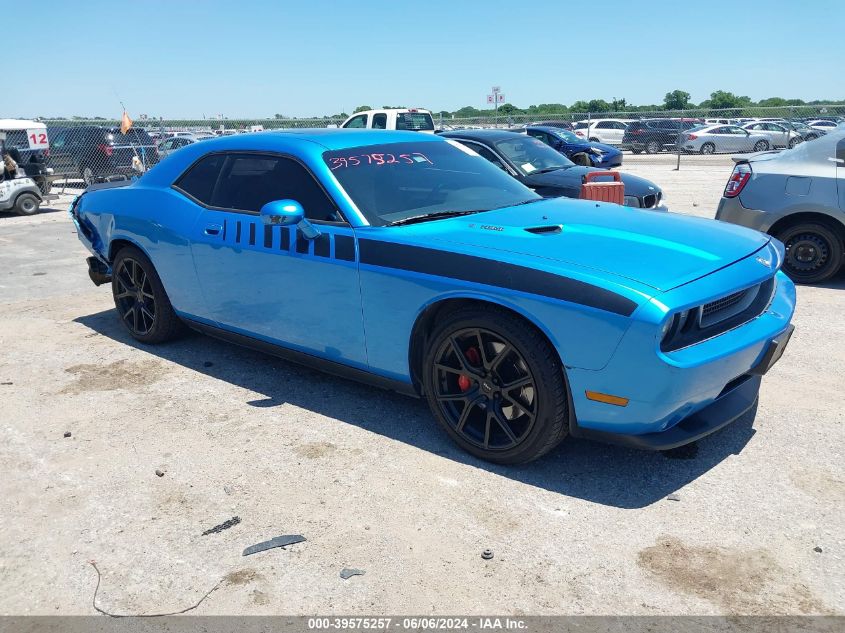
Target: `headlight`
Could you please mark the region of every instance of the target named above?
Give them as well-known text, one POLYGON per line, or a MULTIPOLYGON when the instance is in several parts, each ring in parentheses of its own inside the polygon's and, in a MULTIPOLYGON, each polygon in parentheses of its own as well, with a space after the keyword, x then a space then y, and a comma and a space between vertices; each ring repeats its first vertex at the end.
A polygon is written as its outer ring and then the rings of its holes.
POLYGON ((593 147, 591 147, 589 151, 599 156, 602 156, 602 152, 600 149, 593 147))
POLYGON ((696 307, 688 310, 684 310, 676 313, 666 320, 662 327, 661 340, 661 345, 664 346, 675 338, 689 329, 696 320, 695 316, 700 308, 696 307))
POLYGON ((624 197, 624 205, 627 206, 639 208, 641 207, 640 200, 635 196, 628 195, 624 197))

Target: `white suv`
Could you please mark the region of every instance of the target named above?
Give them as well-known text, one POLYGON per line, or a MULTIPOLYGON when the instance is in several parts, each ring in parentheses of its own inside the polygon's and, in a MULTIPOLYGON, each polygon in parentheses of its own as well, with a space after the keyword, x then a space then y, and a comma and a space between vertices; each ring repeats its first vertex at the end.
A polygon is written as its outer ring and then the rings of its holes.
POLYGON ((573 126, 576 135, 587 140, 593 141, 610 145, 621 145, 623 137, 629 121, 618 119, 591 119, 588 126, 588 121, 580 121, 573 126))

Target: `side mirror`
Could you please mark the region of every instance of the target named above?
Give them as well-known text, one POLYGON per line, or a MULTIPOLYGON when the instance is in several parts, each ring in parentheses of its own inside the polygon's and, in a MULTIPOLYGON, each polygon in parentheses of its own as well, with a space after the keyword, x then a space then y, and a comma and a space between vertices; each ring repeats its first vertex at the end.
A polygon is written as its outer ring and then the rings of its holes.
POLYGON ((267 202, 260 210, 260 215, 264 224, 284 226, 296 225, 306 239, 313 240, 321 236, 321 232, 305 218, 305 214, 301 204, 294 200, 288 199, 267 202))
POLYGON ((285 199, 268 202, 260 209, 260 215, 262 220, 265 224, 285 226, 299 224, 304 218, 304 209, 297 201, 289 199, 285 199))

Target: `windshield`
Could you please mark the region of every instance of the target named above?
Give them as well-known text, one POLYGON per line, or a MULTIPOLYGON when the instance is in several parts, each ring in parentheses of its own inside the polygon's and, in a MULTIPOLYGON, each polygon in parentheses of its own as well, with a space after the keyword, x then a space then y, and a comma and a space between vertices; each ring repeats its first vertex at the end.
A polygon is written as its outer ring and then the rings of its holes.
POLYGON ((554 169, 568 168, 574 165, 570 160, 538 139, 530 136, 521 136, 517 138, 502 140, 495 143, 496 147, 525 175, 540 171, 550 171, 554 169))
POLYGON ((568 143, 583 143, 584 139, 569 131, 560 129, 562 130, 555 130, 552 134, 563 140, 568 143))
POLYGON ((483 211, 510 206, 531 200, 540 199, 538 195, 473 151, 454 141, 443 141, 379 144, 325 152, 322 157, 342 187, 372 225, 384 225, 420 215, 450 212, 483 211))
POLYGON ((397 114, 396 129, 398 130, 427 131, 434 130, 434 126, 432 118, 430 114, 426 112, 406 112, 397 114))

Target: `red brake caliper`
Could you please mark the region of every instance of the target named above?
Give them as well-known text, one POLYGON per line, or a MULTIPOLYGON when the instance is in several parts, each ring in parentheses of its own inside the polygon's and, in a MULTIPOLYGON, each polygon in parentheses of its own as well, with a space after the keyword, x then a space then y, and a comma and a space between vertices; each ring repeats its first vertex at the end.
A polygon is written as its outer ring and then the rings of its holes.
MULTIPOLYGON (((465 356, 470 363, 477 366, 481 364, 480 354, 477 348, 471 347, 466 351, 465 356)), ((460 375, 458 379, 458 385, 462 392, 468 391, 472 385, 472 381, 467 375, 460 375)))

